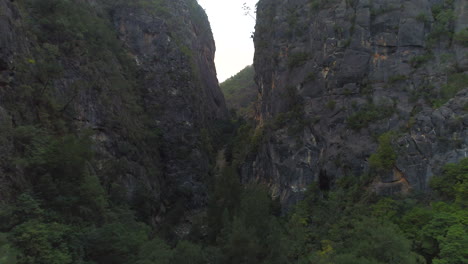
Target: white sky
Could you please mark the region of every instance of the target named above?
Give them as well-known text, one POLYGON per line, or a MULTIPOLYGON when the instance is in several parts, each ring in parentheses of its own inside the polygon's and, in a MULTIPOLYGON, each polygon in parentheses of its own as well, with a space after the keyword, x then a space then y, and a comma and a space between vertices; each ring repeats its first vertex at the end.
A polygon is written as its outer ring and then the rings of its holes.
POLYGON ((254 31, 255 21, 252 17, 244 15, 244 11, 242 8, 244 2, 252 9, 251 13, 255 18, 255 5, 258 0, 198 0, 198 3, 206 10, 211 26, 216 44, 216 53, 215 60, 218 77, 220 83, 242 70, 244 67, 253 63, 254 46, 250 34, 254 31))

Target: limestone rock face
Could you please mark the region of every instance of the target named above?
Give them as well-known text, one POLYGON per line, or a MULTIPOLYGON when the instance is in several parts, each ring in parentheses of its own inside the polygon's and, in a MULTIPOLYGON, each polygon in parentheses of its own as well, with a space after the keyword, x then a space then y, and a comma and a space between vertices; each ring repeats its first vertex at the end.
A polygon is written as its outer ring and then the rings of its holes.
POLYGON ((196 1, 165 1, 165 16, 156 16, 144 8, 127 7, 117 9, 113 17, 113 24, 118 31, 119 37, 133 57, 140 70, 141 88, 144 94, 142 99, 145 109, 150 115, 154 122, 162 131, 163 142, 160 150, 164 169, 163 174, 170 186, 176 186, 165 191, 175 199, 181 196, 186 198, 197 207, 203 206, 206 201, 206 191, 203 179, 209 172, 210 166, 208 158, 200 141, 200 133, 203 128, 208 128, 215 120, 227 118, 227 110, 224 99, 219 87, 214 63, 215 45, 208 20, 204 12, 196 1))
POLYGON ((374 185, 381 193, 402 190, 393 184, 404 179, 406 189, 426 190, 429 178, 440 170, 443 163, 456 161, 466 155, 466 103, 467 74, 466 56, 468 48, 452 40, 451 35, 465 28, 468 16, 466 1, 462 1, 398 0, 317 1, 295 0, 284 1, 260 0, 258 4, 256 30, 254 39, 256 50, 254 62, 257 84, 260 91, 256 117, 265 134, 264 140, 259 152, 243 169, 244 181, 255 180, 269 184, 276 195, 281 197, 284 204, 289 204, 300 198, 309 183, 318 182, 322 189, 330 188, 336 180, 346 175, 358 176, 369 171, 368 158, 377 148, 376 136, 391 130, 397 132, 399 137, 393 144, 399 156, 394 167, 399 177, 378 177, 374 185), (277 122, 285 117, 289 118, 288 122, 277 122))
POLYGON ((463 158, 468 157, 468 117, 466 107, 468 103, 468 91, 465 89, 446 104, 437 109, 427 109, 417 114, 414 119, 414 124, 411 126, 410 131, 401 137, 395 142, 398 154, 398 158, 396 162, 396 167, 401 168, 402 172, 407 178, 411 186, 419 190, 425 190, 428 186, 428 178, 440 172, 440 168, 446 163, 454 163, 463 158))
MULTIPOLYGON (((68 9, 75 8, 85 16, 76 21, 87 30, 72 26, 62 35, 54 35, 53 21, 50 27, 34 22, 36 18, 46 19, 52 15, 61 15, 55 8, 37 7, 41 1, 20 1, 0 0, 0 118, 1 132, 31 125, 56 131, 57 120, 65 124, 67 133, 78 134, 86 130, 91 130, 95 155, 89 170, 99 176, 109 194, 115 193, 136 202, 135 197, 143 198, 152 207, 148 210, 157 220, 177 203, 187 209, 199 208, 206 203, 206 188, 204 180, 210 172, 210 158, 202 141, 202 131, 211 127, 216 120, 227 118, 228 114, 223 97, 218 85, 214 63, 215 46, 209 23, 205 13, 195 0, 123 1, 64 1, 68 9), (93 25, 86 24, 89 19, 93 25)), ((15 157, 24 154, 13 146, 1 145, 0 163, 1 199, 8 196, 11 189, 20 190, 27 184, 14 180, 21 178, 21 167, 7 167, 15 157), (6 181, 13 188, 4 188, 6 181)), ((0 134, 0 142, 8 141, 8 135, 0 134)), ((69 13, 70 21, 75 17, 69 13)))

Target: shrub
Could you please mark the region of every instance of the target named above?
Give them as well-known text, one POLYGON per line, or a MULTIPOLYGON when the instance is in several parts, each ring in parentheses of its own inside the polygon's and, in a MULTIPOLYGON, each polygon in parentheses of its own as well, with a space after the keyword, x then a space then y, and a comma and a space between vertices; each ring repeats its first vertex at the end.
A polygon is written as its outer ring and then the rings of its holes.
POLYGON ((377 106, 372 103, 367 103, 369 104, 364 105, 361 109, 353 114, 347 118, 347 125, 354 130, 358 130, 362 128, 367 127, 370 123, 386 118, 390 116, 394 113, 394 106, 377 106))
POLYGON ((454 12, 450 7, 446 7, 442 5, 434 5, 432 9, 433 17, 435 18, 435 22, 431 31, 428 37, 429 44, 431 44, 445 36, 447 37, 451 37, 453 33, 452 30, 452 23, 455 18, 454 12))
POLYGON ((336 105, 336 101, 332 100, 330 100, 326 105, 328 109, 333 110, 334 110, 336 105))
POLYGON ((429 61, 434 58, 433 54, 428 52, 428 53, 422 55, 418 55, 411 58, 409 62, 410 62, 410 65, 415 68, 418 68, 429 61))
POLYGON ((468 74, 462 73, 456 73, 448 76, 448 79, 447 84, 443 85, 441 90, 440 93, 440 99, 443 101, 440 103, 444 103, 455 96, 461 89, 468 87, 468 74))
POLYGON ((416 20, 420 22, 425 23, 428 21, 428 18, 426 14, 422 12, 420 13, 416 16, 416 20))
POLYGON ((28 221, 14 228, 11 235, 10 240, 13 244, 13 245, 22 250, 18 256, 18 263, 54 264, 65 264, 73 262, 72 249, 70 243, 73 239, 71 229, 69 226, 57 223, 44 223, 37 221, 28 221))
POLYGON ((320 9, 320 8, 324 7, 324 6, 327 2, 331 2, 332 1, 322 0, 310 0, 309 3, 310 1, 311 8, 314 12, 315 9, 315 11, 320 9))
POLYGON ((299 53, 294 53, 289 56, 288 63, 290 69, 295 68, 304 65, 310 58, 310 53, 306 52, 297 52, 299 53))
POLYGON ((468 47, 468 28, 465 28, 459 31, 460 32, 455 33, 454 38, 455 41, 461 45, 465 47, 468 47))
POLYGON ((441 197, 448 200, 455 200, 459 202, 467 203, 467 195, 466 188, 467 190, 468 170, 468 158, 464 158, 456 164, 447 164, 444 166, 442 175, 431 178, 429 186, 441 197))
POLYGON ((393 75, 395 76, 391 76, 389 79, 389 83, 391 84, 401 81, 407 80, 408 78, 407 76, 403 75, 393 75))
POLYGON ((396 161, 397 155, 395 151, 392 146, 392 142, 395 137, 395 132, 388 132, 381 135, 378 140, 379 144, 378 148, 376 152, 370 156, 369 161, 371 168, 378 170, 388 170, 392 168, 396 161))

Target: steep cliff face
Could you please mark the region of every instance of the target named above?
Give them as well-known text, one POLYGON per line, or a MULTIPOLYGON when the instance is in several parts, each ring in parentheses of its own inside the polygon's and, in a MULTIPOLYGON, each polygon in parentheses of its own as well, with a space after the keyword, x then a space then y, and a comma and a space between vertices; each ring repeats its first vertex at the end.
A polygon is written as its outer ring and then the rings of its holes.
POLYGON ((176 204, 186 209, 194 209, 206 203, 206 187, 204 182, 210 173, 210 158, 205 144, 207 131, 215 121, 227 117, 227 109, 218 85, 214 63, 215 47, 209 23, 203 10, 195 0, 122 1, 0 0, 0 124, 2 128, 0 132, 1 151, 0 158, 0 200, 4 201, 22 190, 34 187, 43 175, 34 160, 39 148, 35 149, 36 142, 51 143, 47 140, 60 140, 68 134, 79 138, 91 136, 94 156, 87 166, 87 173, 98 177, 110 197, 117 196, 132 202, 146 215, 152 216, 163 215, 176 204), (47 139, 39 138, 42 134, 49 135, 47 139))
POLYGON ((119 30, 119 37, 128 49, 141 71, 139 78, 144 91, 143 100, 145 111, 151 117, 153 124, 161 130, 162 137, 161 152, 164 177, 168 188, 164 192, 171 196, 173 200, 184 199, 195 207, 203 206, 206 201, 206 188, 204 181, 210 172, 210 159, 201 137, 202 130, 211 127, 214 120, 227 118, 227 110, 222 93, 219 88, 214 62, 215 46, 207 16, 196 1, 165 1, 160 3, 159 11, 151 12, 144 8, 127 6, 117 9, 113 17, 114 26, 119 30))
POLYGON ((259 152, 244 169, 245 180, 255 180, 268 183, 285 204, 295 201, 311 182, 318 182, 321 189, 329 189, 335 180, 345 175, 359 175, 370 172, 376 177, 372 185, 378 192, 393 192, 413 189, 426 190, 429 177, 438 172, 442 164, 455 161, 467 156, 467 89, 468 51, 466 39, 468 8, 466 1, 395 0, 321 1, 291 0, 287 1, 259 0, 255 38, 256 53, 254 62, 257 83, 260 90, 257 119, 264 136, 259 152), (368 167, 368 157, 377 150, 377 136, 388 131, 396 131, 392 144, 397 156, 393 167, 378 171, 368 167))

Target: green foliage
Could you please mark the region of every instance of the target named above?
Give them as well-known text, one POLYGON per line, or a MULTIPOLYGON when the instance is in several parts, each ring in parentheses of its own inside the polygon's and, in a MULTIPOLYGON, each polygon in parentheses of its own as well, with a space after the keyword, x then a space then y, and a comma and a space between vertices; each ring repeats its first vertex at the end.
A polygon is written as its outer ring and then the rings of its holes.
POLYGON ((432 11, 435 22, 428 37, 429 46, 438 41, 445 37, 447 38, 451 38, 453 34, 453 22, 455 18, 454 12, 452 8, 453 3, 448 0, 441 4, 437 4, 432 7, 432 11))
POLYGON ((253 130, 253 134, 250 138, 250 143, 252 147, 251 150, 257 150, 258 147, 260 147, 261 143, 265 141, 266 135, 267 132, 265 127, 258 127, 253 130))
POLYGON ((311 187, 303 200, 293 209, 288 218, 286 241, 293 247, 287 256, 299 258, 299 263, 465 263, 467 259, 466 249, 468 245, 466 223, 467 216, 466 209, 466 190, 461 187, 467 176, 466 158, 457 164, 447 165, 439 181, 430 184, 445 195, 451 193, 465 195, 455 199, 456 195, 444 196, 447 202, 430 201, 413 197, 402 198, 374 197, 364 191, 366 180, 355 177, 346 177, 339 180, 335 189, 322 193, 316 188, 311 187), (458 201, 464 200, 464 204, 458 201))
POLYGON ((447 84, 442 86, 442 88, 440 92, 440 97, 439 106, 455 96, 458 92, 467 87, 468 81, 468 74, 464 73, 453 73, 455 74, 450 74, 448 77, 447 84))
POLYGON ((281 253, 282 249, 281 229, 277 219, 272 214, 272 201, 265 187, 258 185, 248 185, 242 193, 240 203, 236 214, 231 221, 228 221, 225 229, 220 238, 224 245, 222 246, 223 252, 226 258, 226 263, 286 263, 284 257, 281 253))
POLYGON ((376 204, 363 189, 363 182, 352 177, 340 179, 336 189, 320 194, 318 189, 311 188, 312 193, 296 206, 289 218, 288 238, 293 243, 301 240, 302 246, 295 245, 296 252, 292 256, 299 256, 299 263, 424 263, 421 257, 412 251, 411 241, 407 239, 402 231, 389 219, 398 220, 398 203, 389 198, 385 198, 376 204), (291 232, 294 228, 298 230, 301 235, 291 232))
POLYGON ((129 5, 133 4, 135 6, 143 7, 151 13, 155 15, 166 17, 168 17, 170 14, 169 10, 164 1, 165 0, 138 0, 134 2, 130 1, 125 1, 120 0, 119 2, 129 5))
MULTIPOLYGON (((155 220, 157 199, 144 179, 135 179, 135 199, 131 205, 126 202, 127 190, 118 184, 116 179, 130 166, 125 159, 94 165, 90 133, 71 134, 62 113, 68 106, 51 97, 53 82, 63 77, 65 63, 79 57, 85 68, 82 73, 99 87, 104 83, 92 78, 104 68, 112 81, 113 91, 126 98, 123 104, 135 114, 143 112, 131 94, 137 82, 129 65, 129 73, 112 63, 116 57, 125 68, 127 60, 105 15, 77 1, 55 0, 19 0, 29 18, 33 33, 40 43, 34 58, 27 58, 19 65, 22 84, 17 101, 28 99, 37 109, 30 112, 18 105, 19 113, 37 113, 38 117, 24 119, 36 120, 35 125, 8 128, 8 138, 18 152, 11 155, 16 169, 22 171, 29 186, 25 192, 16 196, 15 201, 0 207, 1 232, 0 237, 0 263, 113 263, 117 264, 240 263, 422 263, 417 253, 433 263, 466 263, 467 236, 466 231, 467 171, 466 160, 446 167, 441 177, 434 177, 431 186, 444 202, 427 203, 376 197, 366 192, 367 177, 346 177, 337 180, 333 189, 325 192, 314 185, 308 187, 303 200, 289 213, 281 217, 279 208, 266 187, 254 184, 241 185, 238 171, 245 159, 265 141, 272 126, 290 126, 291 131, 302 131, 308 121, 303 119, 303 108, 293 90, 291 94, 291 111, 277 115, 275 122, 256 129, 240 118, 216 132, 206 129, 200 130, 200 141, 209 156, 226 143, 221 139, 227 134, 226 157, 227 166, 211 181, 207 217, 201 217, 197 236, 195 226, 189 241, 163 235, 172 231, 186 208, 181 205, 174 206, 162 224, 155 224, 161 229, 154 229, 138 219, 155 220), (96 175, 95 168, 103 166, 113 167, 101 175, 96 175), (160 236, 174 238, 168 245, 160 236), (108 179, 109 184, 103 185, 99 179, 108 179)), ((117 147, 121 154, 133 162, 135 152, 142 151, 148 156, 157 156, 157 145, 161 136, 158 128, 139 123, 128 127, 128 141, 122 138, 117 147)), ((379 107, 369 102, 347 120, 350 127, 358 129, 393 114, 393 107, 379 107)), ((379 148, 369 161, 374 168, 391 168, 396 157, 391 145, 391 134, 383 134, 379 140, 379 148)), ((108 1, 109 5, 137 5, 155 10, 155 16, 166 13, 164 0, 108 1)), ((449 77, 447 90, 441 92, 441 97, 449 97, 467 81, 459 74, 449 77)), ((195 23, 205 23, 199 19, 205 15, 195 1, 189 1, 189 12, 193 12, 195 23)), ((306 64, 310 54, 297 54, 290 57, 291 68, 306 64)), ((158 175, 152 159, 146 163, 150 176, 158 175)), ((131 115, 119 119, 118 124, 132 124, 131 115)), ((450 14, 439 11, 438 19, 442 24, 450 14)), ((74 90, 90 84, 86 82, 69 87, 74 90)), ((323 6, 327 1, 310 1, 323 6)), ((180 50, 190 57, 184 45, 180 50)), ((242 79, 253 79, 247 74, 242 79)))
POLYGON ((468 28, 465 28, 455 33, 454 38, 455 41, 461 45, 465 47, 468 47, 468 28))
POLYGON ((430 187, 440 195, 443 199, 455 201, 460 204, 464 206, 468 206, 468 158, 466 158, 461 160, 458 164, 448 164, 444 167, 443 171, 444 171, 443 175, 438 177, 436 176, 432 178, 430 183, 430 187))
POLYGON ((228 144, 226 147, 226 160, 231 163, 235 167, 240 166, 245 160, 249 154, 257 150, 261 143, 265 138, 265 130, 262 126, 255 129, 253 126, 242 119, 238 119, 236 122, 235 135, 232 136, 232 139, 228 140, 228 144))
POLYGON ((378 219, 388 220, 392 220, 392 221, 397 219, 398 210, 398 206, 397 202, 393 199, 388 197, 383 197, 385 198, 382 198, 376 203, 372 206, 373 212, 372 210, 372 215, 378 219))
POLYGON ((312 11, 313 10, 317 10, 323 7, 323 6, 326 2, 326 0, 310 0, 309 2, 311 6, 312 11))
POLYGON ((9 264, 16 264, 17 262, 16 257, 18 253, 16 251, 10 243, 7 238, 7 234, 5 233, 0 233, 0 263, 9 264))
POLYGON ((369 159, 369 163, 371 167, 377 170, 387 170, 392 169, 394 165, 397 157, 396 153, 392 145, 392 141, 394 140, 395 136, 395 132, 388 132, 381 135, 378 140, 379 144, 378 148, 376 153, 371 155, 369 159))
POLYGON ((423 263, 422 258, 411 251, 411 242, 405 238, 401 231, 399 231, 397 226, 389 222, 380 222, 370 218, 366 218, 361 221, 352 223, 352 228, 351 237, 345 243, 344 248, 346 248, 343 253, 337 254, 335 258, 338 263, 356 263, 350 261, 359 259, 359 263, 401 263, 423 263))
POLYGON ((196 244, 191 243, 187 241, 182 241, 177 244, 177 245, 173 252, 173 255, 170 263, 173 264, 202 264, 207 263, 207 260, 206 260, 201 246, 196 244))
POLYGON ((305 64, 309 60, 311 55, 307 52, 296 52, 298 53, 293 53, 289 55, 288 61, 288 65, 290 69, 296 68, 305 64))
MULTIPOLYGON (((189 10, 190 14, 190 17, 193 19, 194 23, 200 27, 204 27, 204 26, 209 28, 208 18, 203 8, 199 5, 197 0, 189 0, 188 3, 189 10)), ((164 0, 159 0, 160 2, 164 2, 164 0)), ((208 32, 204 31, 206 32, 201 32, 206 34, 208 32)))
POLYGON ((428 103, 434 105, 435 101, 437 98, 437 93, 436 88, 433 84, 427 83, 418 87, 411 91, 410 96, 410 102, 415 102, 419 100, 419 99, 423 99, 428 103))
POLYGON ((233 76, 222 83, 220 85, 221 90, 225 96, 226 102, 229 108, 233 108, 241 115, 245 117, 251 117, 253 114, 253 104, 256 100, 258 91, 255 84, 254 79, 255 72, 253 66, 248 66, 242 70, 234 76, 233 76))
POLYGON ((364 105, 356 112, 351 115, 347 118, 347 125, 354 130, 358 130, 366 127, 370 124, 377 121, 390 117, 394 112, 394 106, 382 105, 378 106, 372 103, 369 103, 364 105))
POLYGON ((174 254, 168 245, 163 241, 158 238, 155 238, 150 241, 142 245, 139 250, 135 264, 155 264, 153 263, 162 264, 169 264, 174 254))
POLYGON ((331 100, 327 102, 326 107, 331 110, 334 110, 336 105, 336 101, 332 100, 331 100))
POLYGON ((427 53, 422 55, 418 55, 411 58, 410 61, 409 60, 411 66, 415 68, 418 68, 425 64, 434 58, 433 54, 429 52, 427 53))
POLYGON ((223 226, 227 218, 231 220, 235 212, 236 208, 240 202, 241 187, 238 174, 235 169, 236 168, 228 167, 222 171, 221 175, 215 178, 214 188, 208 208, 208 222, 210 230, 209 231, 209 239, 214 241, 223 228, 223 226))
POLYGON ((440 249, 439 257, 434 260, 433 263, 436 264, 461 263, 466 263, 468 260, 468 254, 466 251, 466 246, 468 246, 468 233, 466 228, 466 224, 458 223, 451 226, 447 230, 447 234, 443 237, 439 237, 440 249))
POLYGON ((25 0, 27 7, 30 11, 32 18, 35 23, 35 33, 38 37, 40 42, 45 43, 55 43, 62 51, 74 54, 78 54, 83 52, 97 58, 101 58, 107 55, 100 50, 101 46, 112 47, 115 52, 118 44, 115 40, 115 34, 108 23, 103 19, 93 15, 86 6, 73 1, 55 0, 25 0))
POLYGON ((392 84, 402 81, 406 80, 409 78, 405 75, 394 75, 389 78, 389 83, 392 84))
POLYGON ((45 134, 39 129, 32 127, 17 127, 17 145, 25 144, 26 155, 21 159, 17 161, 29 173, 33 180, 34 184, 34 190, 46 201, 48 201, 48 205, 72 218, 77 216, 89 218, 90 217, 101 217, 106 207, 106 201, 103 190, 96 175, 89 172, 85 167, 92 157, 90 137, 86 135, 79 137, 71 135, 66 135, 62 137, 55 137, 45 134), (37 129, 38 133, 34 133, 37 129))
POLYGON ((288 134, 293 136, 302 133, 305 127, 310 124, 311 121, 305 118, 304 117, 304 113, 303 104, 299 103, 294 105, 292 109, 288 112, 282 113, 277 114, 275 118, 272 123, 267 126, 271 129, 275 130, 286 127, 288 128, 288 134))
POLYGON ((43 264, 64 264, 73 263, 71 243, 74 238, 73 235, 72 230, 69 226, 57 223, 43 223, 35 220, 31 220, 15 227, 12 232, 10 240, 14 246, 21 249, 21 253, 18 257, 18 264, 28 264, 32 263, 43 264))
POLYGON ((428 15, 426 13, 422 12, 420 13, 416 16, 416 20, 423 23, 427 23, 428 21, 428 15))
POLYGON ((137 222, 133 219, 133 215, 129 212, 122 212, 117 215, 120 219, 115 219, 109 223, 97 228, 90 228, 86 233, 86 240, 88 244, 88 250, 87 254, 90 259, 97 263, 113 263, 118 264, 131 263, 136 257, 143 245, 148 242, 148 234, 150 230, 148 226, 137 222))
POLYGON ((412 91, 410 99, 413 101, 415 101, 421 98, 423 99, 433 107, 436 108, 440 107, 446 103, 451 99, 454 98, 457 93, 466 87, 466 83, 468 82, 468 75, 465 73, 452 73, 447 76, 447 83, 443 85, 438 90, 433 84, 425 84, 412 91))
MULTIPOLYGON (((21 98, 36 107, 22 109, 18 107, 12 107, 19 110, 22 116, 35 116, 31 118, 55 130, 64 128, 63 116, 72 113, 73 101, 77 98, 79 93, 86 89, 95 89, 100 93, 98 97, 104 104, 114 100, 122 101, 122 107, 128 110, 127 115, 136 110, 141 110, 135 101, 136 93, 132 89, 135 81, 131 75, 135 74, 134 63, 123 48, 111 23, 105 9, 96 9, 81 1, 49 0, 22 0, 17 2, 27 18, 25 25, 29 35, 37 40, 38 44, 31 51, 33 58, 24 58, 24 61, 17 60, 15 65, 18 70, 18 79, 28 93, 21 98), (53 87, 57 80, 64 77, 64 65, 70 65, 70 61, 76 61, 75 74, 81 78, 73 83, 63 82, 67 85, 60 97, 56 97, 56 91, 53 87), (112 90, 123 97, 118 99, 116 95, 105 94, 103 90, 108 91, 112 90)), ((129 122, 126 115, 112 115, 112 122, 129 122)), ((138 126, 126 124, 130 129, 138 126)))

